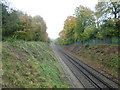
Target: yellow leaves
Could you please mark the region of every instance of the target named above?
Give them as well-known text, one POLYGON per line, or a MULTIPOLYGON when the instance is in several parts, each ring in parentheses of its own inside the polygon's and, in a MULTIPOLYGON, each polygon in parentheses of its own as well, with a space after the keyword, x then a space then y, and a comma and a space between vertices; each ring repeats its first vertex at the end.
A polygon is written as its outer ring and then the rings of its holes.
POLYGON ((64 29, 69 30, 73 29, 76 25, 76 18, 73 16, 68 16, 64 23, 64 29))
POLYGON ((66 32, 67 31, 63 30, 59 33, 60 37, 64 38, 66 34, 66 32))
POLYGON ((75 39, 79 38, 78 37, 78 34, 76 32, 74 35, 75 39))
POLYGON ((19 33, 24 34, 27 32, 23 31, 16 31, 15 34, 21 34, 19 33))
POLYGON ((98 36, 97 37, 101 39, 105 38, 104 37, 102 33, 103 32, 98 32, 98 36))

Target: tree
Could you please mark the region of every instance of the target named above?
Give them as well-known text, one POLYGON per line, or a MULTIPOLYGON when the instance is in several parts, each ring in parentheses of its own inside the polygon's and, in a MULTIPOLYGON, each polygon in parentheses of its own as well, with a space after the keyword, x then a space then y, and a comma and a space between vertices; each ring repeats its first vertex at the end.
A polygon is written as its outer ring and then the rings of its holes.
POLYGON ((29 41, 33 40, 38 41, 47 41, 48 39, 48 35, 46 31, 47 27, 45 22, 42 17, 38 15, 38 16, 33 17, 29 16, 26 13, 25 15, 22 11, 14 10, 12 7, 12 9, 8 6, 7 6, 5 1, 3 1, 2 5, 1 3, 2 7, 2 16, 3 14, 2 21, 2 37, 3 35, 2 39, 4 40, 8 38, 12 38, 17 40, 18 39, 26 40, 29 41))
POLYGON ((3 4, 2 5, 2 17, 3 15, 2 20, 2 35, 4 40, 4 37, 12 36, 15 31, 17 31, 18 24, 19 18, 16 10, 13 10, 10 12, 7 11, 7 6, 3 4))
POLYGON ((72 16, 68 16, 64 23, 64 27, 66 39, 65 39, 67 43, 74 43, 75 39, 74 41, 74 30, 76 26, 76 17, 72 16))
POLYGON ((95 21, 94 12, 88 8, 81 5, 75 9, 75 13, 77 20, 77 22, 75 30, 76 34, 74 35, 77 37, 76 41, 78 42, 83 41, 82 35, 86 28, 90 26, 94 26, 95 25, 95 21))
POLYGON ((68 16, 66 20, 64 22, 64 29, 59 33, 60 37, 62 43, 67 44, 74 43, 74 31, 76 24, 76 17, 72 16, 68 16))
POLYGON ((120 13, 119 15, 120 11, 120 2, 119 1, 117 2, 113 2, 110 0, 108 1, 110 2, 100 2, 96 5, 95 10, 96 8, 96 15, 99 15, 97 16, 103 20, 114 18, 120 18, 120 13))
POLYGON ((88 26, 85 30, 82 35, 83 41, 90 40, 90 39, 94 39, 95 37, 96 32, 95 31, 95 27, 93 26, 88 26))
POLYGON ((95 10, 96 8, 96 14, 98 26, 102 25, 103 23, 104 25, 107 20, 112 20, 119 19, 120 17, 120 2, 119 1, 117 2, 113 2, 110 0, 108 1, 110 2, 100 2, 96 5, 95 10))
POLYGON ((96 7, 96 14, 97 20, 98 28, 102 28, 98 30, 102 30, 99 32, 103 32, 104 39, 105 38, 118 37, 119 33, 118 35, 120 28, 118 27, 120 27, 118 23, 120 22, 120 2, 119 1, 117 2, 113 2, 110 0, 108 1, 110 2, 100 2, 96 5, 95 9, 96 7))
POLYGON ((58 40, 61 44, 65 44, 68 43, 64 40, 66 40, 66 32, 67 31, 63 30, 59 33, 60 38, 59 36, 58 40))
POLYGON ((69 44, 78 42, 82 42, 91 38, 92 38, 96 37, 92 34, 94 34, 96 29, 95 28, 95 19, 94 12, 88 8, 80 5, 80 6, 75 9, 75 16, 68 16, 64 23, 64 31, 63 29, 60 33, 60 38, 58 39, 62 39, 58 41, 60 41, 64 44, 69 44))
POLYGON ((32 22, 33 26, 33 27, 35 31, 35 37, 34 35, 35 40, 47 41, 48 37, 48 35, 46 31, 47 27, 45 22, 41 16, 36 16, 34 17, 33 18, 33 24, 32 22))

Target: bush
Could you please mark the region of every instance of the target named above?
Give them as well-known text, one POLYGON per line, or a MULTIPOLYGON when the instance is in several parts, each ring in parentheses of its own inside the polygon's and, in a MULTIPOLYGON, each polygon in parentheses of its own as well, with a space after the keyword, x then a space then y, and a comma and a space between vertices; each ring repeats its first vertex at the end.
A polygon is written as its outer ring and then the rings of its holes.
POLYGON ((89 44, 85 44, 85 47, 88 48, 89 46, 89 44))
POLYGON ((14 34, 13 38, 15 39, 19 39, 26 40, 27 33, 24 31, 16 31, 14 34))

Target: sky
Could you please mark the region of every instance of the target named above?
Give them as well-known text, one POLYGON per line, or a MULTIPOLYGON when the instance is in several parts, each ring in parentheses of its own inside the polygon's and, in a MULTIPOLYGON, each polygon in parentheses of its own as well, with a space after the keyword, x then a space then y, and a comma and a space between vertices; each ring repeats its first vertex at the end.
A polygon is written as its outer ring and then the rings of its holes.
POLYGON ((47 27, 47 32, 49 36, 52 39, 56 39, 59 35, 59 33, 62 29, 63 31, 64 22, 68 16, 70 16, 74 14, 75 8, 79 6, 80 5, 82 5, 88 7, 92 10, 94 10, 95 5, 97 4, 98 0, 7 0, 10 1, 12 4, 12 6, 19 10, 20 10, 32 16, 40 15, 45 20, 47 27))

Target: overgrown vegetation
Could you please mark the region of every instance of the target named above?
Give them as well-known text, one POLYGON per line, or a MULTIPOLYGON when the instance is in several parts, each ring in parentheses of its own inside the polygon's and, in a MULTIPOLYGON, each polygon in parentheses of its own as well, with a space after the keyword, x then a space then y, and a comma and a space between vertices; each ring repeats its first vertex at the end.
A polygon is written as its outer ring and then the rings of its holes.
POLYGON ((2 25, 2 40, 6 40, 10 39, 17 40, 34 41, 47 41, 48 39, 48 35, 46 31, 47 27, 45 22, 43 18, 42 17, 38 15, 34 17, 28 16, 30 15, 25 14, 21 11, 16 10, 10 7, 9 6, 8 2, 5 0, 6 1, 2 0, 2 4, 0 1, 0 6, 2 6, 2 23, 1 21, 2 25))
POLYGON ((119 67, 120 69, 119 63, 120 63, 119 59, 120 57, 118 49, 120 47, 117 45, 101 44, 97 45, 91 45, 85 44, 87 45, 83 45, 67 46, 63 47, 65 48, 71 52, 79 56, 81 60, 82 60, 87 63, 95 67, 96 68, 101 70, 105 72, 113 77, 116 77, 118 80, 119 76, 118 77, 119 73, 119 67))
POLYGON ((18 41, 14 42, 4 42, 3 45, 3 57, 2 55, 3 68, 2 66, 4 73, 2 78, 3 82, 3 88, 67 88, 71 87, 69 84, 68 80, 66 78, 62 69, 60 65, 55 57, 55 56, 51 48, 47 43, 39 42, 31 42, 18 41))
MULTIPOLYGON (((107 42, 108 40, 111 44, 112 43, 112 39, 116 37, 119 41, 120 33, 120 17, 119 12, 120 14, 120 1, 113 2, 110 0, 107 1, 109 2, 98 2, 98 3, 95 8, 95 12, 88 8, 81 5, 78 7, 76 7, 75 11, 74 16, 68 16, 64 23, 64 27, 62 31, 58 34, 61 36, 57 39, 57 43, 62 44, 67 44, 78 43, 83 43, 90 40, 103 40, 107 42)), ((118 43, 117 41, 116 43, 118 43)))

